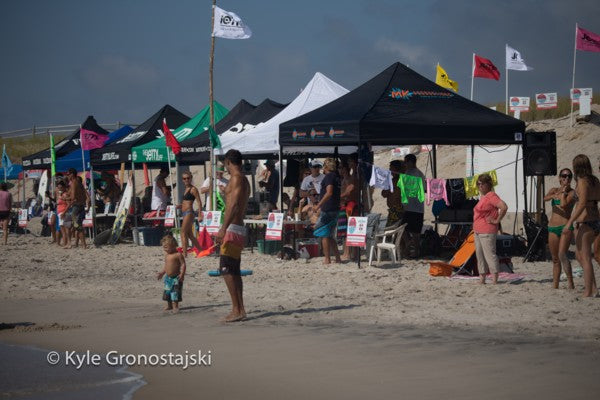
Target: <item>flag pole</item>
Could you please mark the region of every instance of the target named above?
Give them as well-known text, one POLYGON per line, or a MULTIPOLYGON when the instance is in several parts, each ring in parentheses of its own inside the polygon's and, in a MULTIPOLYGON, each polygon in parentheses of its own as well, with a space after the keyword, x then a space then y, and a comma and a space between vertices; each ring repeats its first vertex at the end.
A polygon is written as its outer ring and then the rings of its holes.
POLYGON ((6 146, 7 145, 3 144, 3 155, 2 164, 4 172, 4 182, 7 182, 7 169, 8 167, 4 161, 4 155, 6 155, 6 146))
MULTIPOLYGON (((170 151, 169 146, 166 146, 168 160, 169 176, 171 191, 171 199, 173 200, 174 192, 174 188, 172 176, 170 151)), ((175 227, 179 229, 179 223, 177 215, 177 212, 175 212, 175 227)), ((171 202, 174 203, 173 201, 171 202)))
POLYGON ((83 146, 84 148, 83 141, 82 126, 80 123, 80 143, 82 159, 82 160, 83 181, 85 186, 85 171, 86 173, 85 160, 84 151, 83 146))
MULTIPOLYGON (((471 74, 472 78, 471 83, 471 87, 470 100, 473 101, 473 93, 474 79, 475 59, 475 53, 473 53, 472 64, 472 72, 471 74)), ((474 174, 474 145, 471 145, 471 172, 471 176, 475 175, 474 174)))
MULTIPOLYGON (((213 33, 214 29, 214 17, 216 4, 216 0, 212 0, 211 33, 211 47, 209 59, 209 105, 210 125, 213 130, 215 125, 214 118, 214 113, 213 100, 214 96, 213 91, 213 73, 214 59, 215 37, 213 33)), ((211 207, 214 211, 216 202, 215 194, 216 188, 216 166, 215 157, 216 157, 213 146, 211 145, 210 153, 211 165, 210 171, 212 177, 209 191, 209 195, 211 200, 211 207)))
MULTIPOLYGON (((508 115, 509 115, 508 99, 508 69, 507 60, 505 59, 505 84, 506 82, 505 89, 505 114, 508 115)), ((506 44, 505 51, 508 47, 508 45, 506 44)), ((505 57, 506 59, 506 50, 505 52, 505 57)))
POLYGON ((575 77, 576 61, 577 39, 578 23, 576 23, 575 37, 574 42, 574 53, 573 62, 572 83, 571 92, 569 98, 570 96, 570 126, 573 127, 573 103, 572 94, 574 89, 575 83, 575 77))
POLYGON ((471 85, 470 99, 472 102, 473 98, 473 92, 474 78, 475 60, 475 53, 473 53, 472 64, 472 69, 471 78, 472 76, 471 85))

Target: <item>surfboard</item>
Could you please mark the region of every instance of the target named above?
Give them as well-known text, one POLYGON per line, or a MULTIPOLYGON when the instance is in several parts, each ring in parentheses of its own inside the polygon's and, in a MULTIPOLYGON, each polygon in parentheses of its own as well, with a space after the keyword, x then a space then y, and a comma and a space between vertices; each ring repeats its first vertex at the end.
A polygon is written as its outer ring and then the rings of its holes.
MULTIPOLYGON (((221 276, 221 274, 219 270, 209 270, 207 273, 208 275, 212 277, 216 277, 221 276)), ((251 270, 246 270, 242 269, 240 272, 241 276, 253 275, 253 271, 251 270)))
POLYGON ((48 188, 48 171, 44 171, 41 176, 40 179, 38 191, 38 197, 41 197, 41 203, 42 207, 44 206, 46 197, 46 192, 48 188))
POLYGON ((124 192, 118 208, 116 212, 116 217, 111 231, 111 235, 108 243, 113 245, 117 243, 121 234, 122 230, 127 218, 133 195, 133 191, 132 178, 130 177, 127 182, 127 185, 124 192))

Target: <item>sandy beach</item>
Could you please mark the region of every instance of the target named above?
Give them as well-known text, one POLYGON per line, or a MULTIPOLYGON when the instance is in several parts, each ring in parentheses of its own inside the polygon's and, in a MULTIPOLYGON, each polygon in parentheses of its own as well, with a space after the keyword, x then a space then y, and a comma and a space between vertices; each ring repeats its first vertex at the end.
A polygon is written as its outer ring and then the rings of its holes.
POLYGON ((141 374, 147 383, 133 395, 139 399, 163 398, 174 394, 190 397, 197 393, 210 394, 218 398, 354 398, 396 396, 401 393, 412 398, 436 398, 450 392, 468 398, 527 398, 536 393, 548 398, 581 398, 600 392, 600 384, 595 377, 600 369, 600 300, 582 298, 582 278, 576 278, 576 291, 551 289, 551 263, 513 263, 516 272, 527 275, 518 283, 480 286, 474 281, 459 281, 429 276, 426 261, 403 260, 401 266, 386 264, 360 268, 354 263, 324 266, 320 257, 306 261, 277 261, 276 257, 243 251, 243 267, 252 269, 255 274, 244 279, 248 321, 230 325, 218 322, 229 310, 228 296, 221 278, 209 278, 205 272, 216 267, 218 258, 189 259, 181 314, 164 314, 160 284, 153 275, 161 266, 162 256, 160 247, 141 247, 130 244, 67 251, 47 243, 47 238, 10 236, 1 264, 3 305, 0 309, 0 323, 23 325, 0 330, 0 342, 38 346, 44 349, 143 354, 211 350, 213 364, 183 370, 179 367, 131 367, 131 371, 141 374))

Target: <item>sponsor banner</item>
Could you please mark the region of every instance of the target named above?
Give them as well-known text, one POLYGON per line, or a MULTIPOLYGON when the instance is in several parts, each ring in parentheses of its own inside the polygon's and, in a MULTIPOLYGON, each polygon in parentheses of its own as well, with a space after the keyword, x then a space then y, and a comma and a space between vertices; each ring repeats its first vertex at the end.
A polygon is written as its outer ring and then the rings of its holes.
POLYGON ((432 151, 433 147, 433 145, 421 145, 421 150, 419 150, 423 153, 432 151))
POLYGON ((557 93, 555 92, 553 93, 542 93, 536 94, 536 109, 552 109, 557 108, 558 98, 557 93))
POLYGON ((525 112, 529 111, 530 103, 530 97, 510 97, 509 102, 509 110, 513 112, 519 110, 517 111, 525 112))
POLYGON ((579 104, 580 99, 585 98, 592 98, 593 94, 592 88, 575 88, 570 90, 570 97, 572 101, 573 104, 579 104))
POLYGON ((407 155, 410 154, 410 147, 399 147, 391 150, 392 159, 398 159, 403 158, 407 155))
POLYGON ((362 247, 366 247, 367 221, 367 217, 350 217, 348 221, 347 229, 346 246, 362 247))
POLYGON ((265 239, 268 240, 281 240, 282 236, 283 222, 283 213, 272 213, 272 212, 268 215, 266 232, 265 239))
POLYGON ((176 213, 174 205, 168 205, 166 209, 165 216, 164 226, 167 227, 173 227, 175 224, 176 213))
POLYGON ((23 228, 27 227, 28 217, 28 210, 26 209, 19 209, 18 214, 18 226, 22 228, 23 228))
POLYGON ((219 231, 221 226, 221 211, 203 211, 203 219, 200 226, 206 226, 207 232, 212 235, 216 235, 219 231))
POLYGON ((87 228, 92 228, 93 226, 93 220, 92 213, 92 209, 90 208, 87 212, 82 223, 82 227, 87 228))

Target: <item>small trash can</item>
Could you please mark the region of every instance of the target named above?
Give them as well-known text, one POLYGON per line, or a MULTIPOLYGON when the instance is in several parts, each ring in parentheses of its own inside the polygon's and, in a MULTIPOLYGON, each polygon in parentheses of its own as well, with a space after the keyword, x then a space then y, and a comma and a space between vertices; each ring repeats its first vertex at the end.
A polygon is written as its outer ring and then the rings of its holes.
POLYGON ((162 237, 164 232, 162 227, 138 227, 139 235, 139 244, 146 246, 160 246, 162 237))

